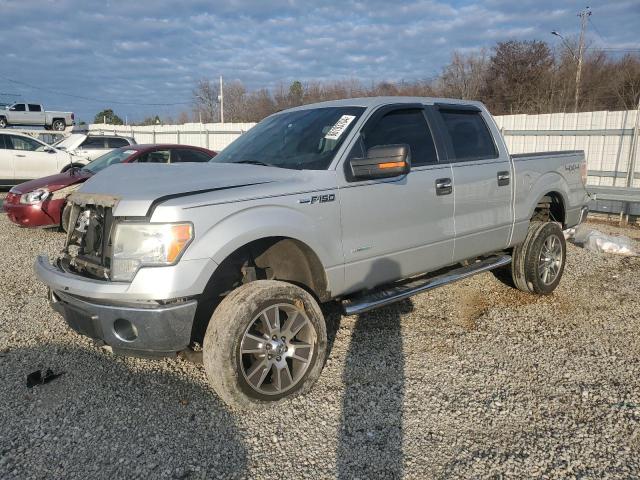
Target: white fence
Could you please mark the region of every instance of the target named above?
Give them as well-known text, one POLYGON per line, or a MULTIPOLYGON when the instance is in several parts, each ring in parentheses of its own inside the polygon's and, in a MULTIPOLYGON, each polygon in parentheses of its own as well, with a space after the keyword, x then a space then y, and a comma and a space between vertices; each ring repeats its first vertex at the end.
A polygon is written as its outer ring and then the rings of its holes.
POLYGON ((638 139, 638 110, 610 111, 532 115, 512 115, 495 117, 497 123, 503 133, 510 153, 518 153, 561 150, 585 150, 588 166, 588 184, 599 186, 626 187, 640 187, 640 143, 638 139))
POLYGON ((89 124, 89 131, 100 131, 134 137, 138 143, 172 143, 205 147, 215 151, 221 150, 243 133, 250 129, 256 123, 215 123, 209 124, 190 123, 181 125, 133 126, 94 124, 89 124))

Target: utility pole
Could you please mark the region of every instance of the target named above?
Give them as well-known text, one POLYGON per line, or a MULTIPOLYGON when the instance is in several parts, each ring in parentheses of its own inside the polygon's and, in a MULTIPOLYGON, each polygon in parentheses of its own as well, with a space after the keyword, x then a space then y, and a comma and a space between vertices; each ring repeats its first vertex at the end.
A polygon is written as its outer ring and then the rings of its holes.
POLYGON ((578 17, 580 17, 581 21, 581 28, 580 32, 578 54, 576 75, 575 98, 575 105, 574 110, 577 114, 578 110, 580 88, 581 74, 584 50, 584 36, 588 19, 592 13, 588 7, 579 12, 578 17))
POLYGON ((591 15, 590 7, 587 7, 579 12, 578 16, 581 20, 581 26, 578 49, 578 53, 576 54, 571 47, 562 34, 557 31, 552 31, 551 34, 559 37, 565 46, 571 54, 577 65, 576 72, 575 97, 574 110, 577 114, 579 102, 580 87, 582 64, 585 47, 584 45, 586 26, 588 19, 591 15))
POLYGON ((220 122, 224 124, 224 106, 223 85, 223 78, 221 74, 220 79, 220 92, 219 96, 220 106, 220 122))

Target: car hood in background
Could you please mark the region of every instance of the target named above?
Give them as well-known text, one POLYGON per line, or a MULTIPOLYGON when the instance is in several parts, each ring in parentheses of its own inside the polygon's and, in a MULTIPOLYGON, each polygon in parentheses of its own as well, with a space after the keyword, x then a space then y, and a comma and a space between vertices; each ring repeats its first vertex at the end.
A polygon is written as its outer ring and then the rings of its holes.
POLYGON ((184 206, 202 203, 211 203, 286 194, 335 187, 335 172, 329 171, 295 170, 247 164, 205 163, 163 164, 139 164, 133 163, 114 165, 95 175, 80 188, 78 192, 90 204, 92 195, 96 198, 115 198, 117 203, 114 213, 117 216, 146 216, 154 206, 164 202, 178 202, 184 206))
POLYGON ((91 176, 90 173, 77 169, 73 169, 63 173, 56 174, 25 182, 17 185, 12 188, 12 191, 19 194, 30 192, 38 189, 45 188, 52 192, 79 183, 83 182, 91 176))

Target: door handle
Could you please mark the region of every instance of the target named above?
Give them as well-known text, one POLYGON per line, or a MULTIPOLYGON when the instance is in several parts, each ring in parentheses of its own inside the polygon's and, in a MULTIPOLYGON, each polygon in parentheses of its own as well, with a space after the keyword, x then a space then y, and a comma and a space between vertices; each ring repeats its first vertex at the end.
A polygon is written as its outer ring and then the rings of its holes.
POLYGON ((16 154, 16 157, 26 157, 26 155, 22 154, 16 154))
POLYGON ((510 181, 510 172, 508 171, 501 171, 497 173, 497 176, 498 186, 504 186, 509 185, 510 181))
POLYGON ((442 178, 435 181, 436 193, 437 196, 452 194, 452 182, 450 178, 442 178))

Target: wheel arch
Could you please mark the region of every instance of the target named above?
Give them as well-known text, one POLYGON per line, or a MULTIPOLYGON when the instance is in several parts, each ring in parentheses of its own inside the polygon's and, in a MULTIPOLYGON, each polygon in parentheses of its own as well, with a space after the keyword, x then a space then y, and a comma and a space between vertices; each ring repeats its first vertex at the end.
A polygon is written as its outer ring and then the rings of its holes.
POLYGON ((316 253, 307 243, 289 236, 267 236, 250 241, 235 249, 222 260, 211 276, 200 298, 192 331, 192 341, 199 342, 203 337, 212 313, 225 296, 237 287, 255 280, 271 279, 283 281, 299 286, 311 294, 319 302, 328 301, 331 297, 327 275, 324 266, 316 253))

